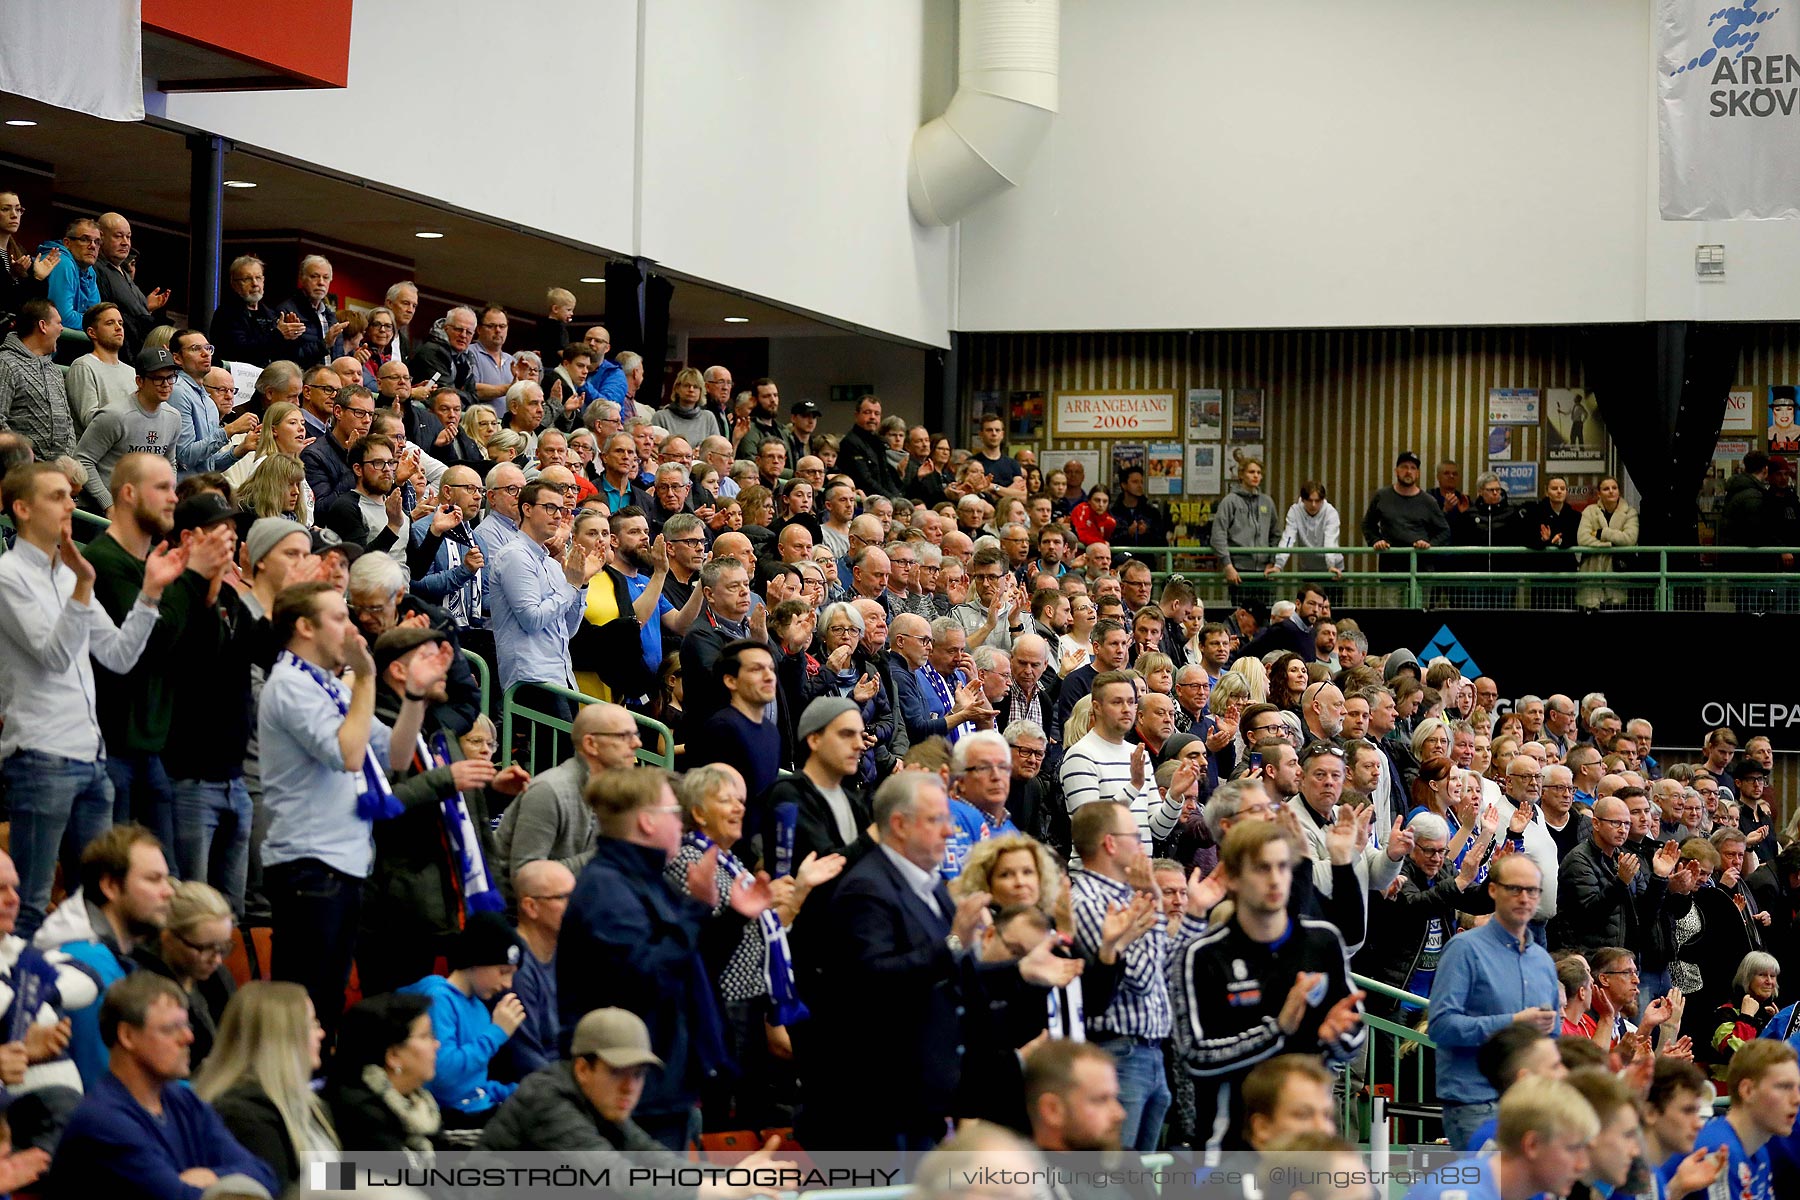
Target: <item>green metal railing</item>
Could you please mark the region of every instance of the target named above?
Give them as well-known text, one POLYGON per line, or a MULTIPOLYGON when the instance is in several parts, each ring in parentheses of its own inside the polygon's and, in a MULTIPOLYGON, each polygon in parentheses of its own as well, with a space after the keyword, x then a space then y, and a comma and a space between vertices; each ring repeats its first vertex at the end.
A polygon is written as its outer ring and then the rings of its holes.
POLYGON ((480 694, 480 712, 485 714, 490 712, 490 699, 491 671, 484 658, 465 648, 460 652, 469 665, 478 682, 480 694))
MULTIPOLYGON (((1343 607, 1404 608, 1568 609, 1604 607, 1656 612, 1745 611, 1800 613, 1800 571, 1768 568, 1782 555, 1800 556, 1798 547, 1637 546, 1560 552, 1511 547, 1396 548, 1381 552, 1351 545, 1327 550, 1271 547, 1232 548, 1234 556, 1293 555, 1285 569, 1271 576, 1243 570, 1242 585, 1281 599, 1302 579, 1325 584, 1343 598, 1334 602, 1343 607), (1618 570, 1578 571, 1576 564, 1591 555, 1607 556, 1618 570), (1325 553, 1344 554, 1348 569, 1333 578, 1324 566, 1325 553), (1566 564, 1562 570, 1538 570, 1550 561, 1566 564), (1516 563, 1519 569, 1495 569, 1516 563)), ((1158 581, 1179 571, 1195 585, 1209 605, 1226 603, 1228 595, 1222 567, 1209 546, 1116 546, 1114 559, 1125 553, 1159 564, 1158 581)))
MULTIPOLYGON (((525 744, 525 766, 533 775, 555 764, 556 756, 540 765, 538 761, 540 747, 547 739, 539 735, 547 731, 552 735, 560 734, 565 745, 573 722, 520 700, 520 689, 529 689, 565 700, 576 707, 600 702, 596 698, 577 691, 550 684, 518 683, 507 689, 503 698, 500 741, 503 754, 513 754, 515 722, 519 723, 521 734, 529 734, 525 744)), ((636 752, 638 763, 673 770, 675 739, 669 727, 649 717, 633 713, 643 744, 636 752)))
MULTIPOLYGON (((1377 1096, 1381 1099, 1382 1116, 1413 1136, 1382 1139, 1395 1144, 1425 1141, 1423 1125, 1440 1120, 1441 1106, 1435 1098, 1435 1081, 1427 1077, 1427 1050, 1436 1046, 1421 1029, 1389 1017, 1365 1014, 1362 1022, 1368 1033, 1363 1054, 1345 1082, 1340 1126, 1347 1138, 1359 1144, 1368 1144, 1372 1137, 1377 1096)), ((1429 999, 1354 973, 1352 986, 1417 1010, 1416 1020, 1422 1023, 1429 999)))

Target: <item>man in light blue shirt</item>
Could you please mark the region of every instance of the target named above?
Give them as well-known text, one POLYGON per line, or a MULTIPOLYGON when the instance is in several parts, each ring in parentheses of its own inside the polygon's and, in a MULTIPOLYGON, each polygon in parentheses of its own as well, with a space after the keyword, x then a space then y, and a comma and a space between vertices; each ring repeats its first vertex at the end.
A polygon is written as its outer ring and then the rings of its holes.
POLYGON ((208 471, 224 471, 256 446, 249 438, 233 447, 230 438, 257 428, 260 419, 249 412, 223 426, 217 405, 205 389, 204 381, 212 366, 213 348, 205 334, 195 330, 181 330, 171 338, 170 349, 180 369, 169 405, 182 416, 183 428, 176 444, 175 460, 180 477, 208 471))
POLYGON ((573 689, 574 680, 569 643, 585 615, 587 582, 605 566, 604 555, 573 555, 566 565, 551 553, 567 544, 569 517, 560 485, 536 481, 524 485, 519 498, 520 525, 517 537, 503 549, 490 575, 490 618, 495 635, 502 688, 509 688, 521 682, 544 683, 573 689))
POLYGON ((0 556, 0 694, 4 694, 6 719, 0 730, 0 775, 6 782, 12 812, 11 849, 20 874, 17 935, 29 942, 48 910, 59 852, 66 842, 74 854, 65 864, 65 877, 74 879, 81 848, 111 825, 113 790, 106 771, 104 746, 96 715, 93 661, 120 675, 134 667, 159 619, 161 594, 186 569, 187 551, 151 551, 145 561, 143 584, 122 625, 116 626, 94 597, 95 567, 79 551, 70 531, 75 500, 68 477, 50 463, 33 463, 15 468, 5 476, 4 504, 18 531, 13 549, 0 556))
POLYGON ((402 812, 387 782, 388 770, 402 771, 412 759, 426 708, 425 698, 445 675, 451 652, 448 643, 422 648, 409 658, 404 701, 392 729, 374 717, 377 672, 368 646, 352 621, 342 595, 322 580, 289 587, 276 596, 271 637, 284 649, 266 675, 258 710, 261 780, 270 826, 262 848, 265 890, 271 902, 276 953, 273 965, 275 978, 305 985, 321 1022, 331 1029, 342 1011, 364 886, 373 864, 372 823, 402 812), (353 675, 351 688, 337 678, 347 666, 353 675))
POLYGON ((1477 1066, 1477 1051, 1492 1035, 1516 1021, 1525 1021, 1556 1037, 1562 1026, 1556 970, 1548 953, 1533 941, 1528 927, 1542 894, 1543 876, 1536 864, 1522 853, 1509 853, 1493 861, 1486 886, 1496 906, 1492 922, 1452 938, 1441 957, 1431 995, 1427 1032, 1437 1046, 1437 1092, 1443 1103, 1445 1132, 1453 1149, 1468 1146, 1474 1131, 1498 1110, 1499 1095, 1477 1066))

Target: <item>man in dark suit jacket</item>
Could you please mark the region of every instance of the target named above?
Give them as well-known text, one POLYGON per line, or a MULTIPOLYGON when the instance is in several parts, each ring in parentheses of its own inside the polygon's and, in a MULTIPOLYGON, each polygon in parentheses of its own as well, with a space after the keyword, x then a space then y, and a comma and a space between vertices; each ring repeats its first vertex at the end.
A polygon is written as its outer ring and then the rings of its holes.
POLYGON ((1323 611, 1326 596, 1314 585, 1303 583, 1298 586, 1293 614, 1273 623, 1259 635, 1242 646, 1234 658, 1251 657, 1261 658, 1272 652, 1294 652, 1309 664, 1316 659, 1316 642, 1313 628, 1323 611))
POLYGON ((807 914, 821 925, 798 952, 807 955, 811 1019, 801 1045, 806 1101, 796 1135, 808 1148, 924 1150, 943 1138, 962 1073, 964 1010, 995 1005, 1044 1014, 1047 987, 1060 986, 1079 973, 1079 962, 1052 956, 1050 938, 1018 962, 982 963, 975 947, 991 919, 979 895, 954 904, 936 868, 943 862, 949 819, 948 797, 935 774, 908 771, 889 778, 877 792, 872 812, 881 839, 839 877, 828 907, 807 914))

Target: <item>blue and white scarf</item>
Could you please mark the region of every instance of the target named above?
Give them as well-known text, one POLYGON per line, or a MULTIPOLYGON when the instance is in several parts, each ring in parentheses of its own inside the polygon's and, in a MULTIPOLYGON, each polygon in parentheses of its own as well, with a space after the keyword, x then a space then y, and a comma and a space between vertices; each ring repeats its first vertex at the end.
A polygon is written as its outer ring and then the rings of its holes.
MULTIPOLYGON (((376 763, 374 754, 365 752, 358 778, 357 815, 367 823, 399 817, 405 809, 391 790, 384 770, 376 763)), ((340 684, 321 668, 286 650, 278 656, 277 664, 285 663, 299 670, 315 681, 331 699, 341 717, 347 717, 349 703, 340 684)))
MULTIPOLYGON (((798 996, 786 929, 773 907, 763 910, 758 919, 765 945, 764 967, 773 1009, 771 1023, 778 1026, 788 1026, 808 1018, 809 1010, 798 996)), ((720 847, 717 866, 729 876, 731 888, 735 888, 747 870, 728 849, 720 847)), ((704 832, 693 831, 684 835, 684 840, 704 853, 716 845, 704 832)))
MULTIPOLYGON (((441 816, 447 844, 459 877, 465 912, 470 915, 482 912, 504 912, 505 901, 493 883, 466 800, 460 790, 453 790, 440 801, 441 816)), ((429 746, 423 733, 419 738, 419 750, 427 767, 449 765, 452 761, 447 736, 441 730, 431 736, 429 746)))

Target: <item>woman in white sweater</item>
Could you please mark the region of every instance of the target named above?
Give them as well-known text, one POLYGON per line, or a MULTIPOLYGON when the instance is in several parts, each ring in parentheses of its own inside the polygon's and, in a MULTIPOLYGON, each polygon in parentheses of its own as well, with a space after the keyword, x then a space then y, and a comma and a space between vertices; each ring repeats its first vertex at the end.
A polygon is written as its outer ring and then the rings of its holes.
MULTIPOLYGON (((1585 552, 1580 567, 1582 573, 1606 573, 1614 570, 1612 554, 1590 551, 1636 546, 1639 536, 1639 513, 1623 500, 1619 480, 1607 476, 1599 482, 1599 499, 1584 508, 1578 532, 1578 544, 1585 552)), ((1594 586, 1581 588, 1576 601, 1583 608, 1624 605, 1628 599, 1625 586, 1594 586)))

